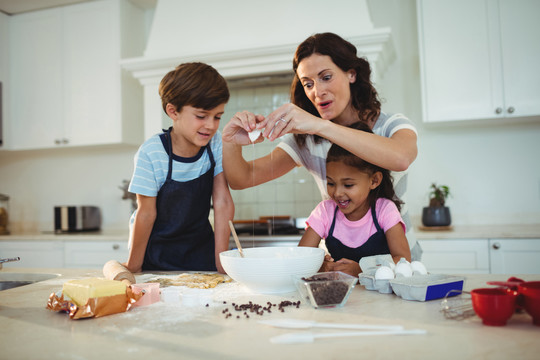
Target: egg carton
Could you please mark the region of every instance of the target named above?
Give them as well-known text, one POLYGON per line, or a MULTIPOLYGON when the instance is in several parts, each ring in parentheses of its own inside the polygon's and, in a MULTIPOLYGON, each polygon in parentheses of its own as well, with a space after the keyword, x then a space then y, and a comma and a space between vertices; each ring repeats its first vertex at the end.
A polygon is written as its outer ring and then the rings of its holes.
POLYGON ((426 301, 443 298, 450 290, 462 290, 464 284, 465 278, 463 277, 440 274, 430 274, 426 275, 418 275, 410 277, 401 277, 389 280, 392 289, 395 294, 405 300, 426 301))
POLYGON ((361 258, 359 263, 361 268, 362 268, 363 272, 359 274, 359 283, 364 286, 368 290, 374 290, 384 294, 389 294, 393 292, 390 284, 388 279, 375 279, 375 273, 378 267, 388 262, 393 261, 391 255, 387 254, 383 255, 378 255, 365 257, 361 258))
POLYGON ((375 275, 369 275, 362 272, 359 276, 359 283, 364 286, 368 290, 375 290, 381 293, 385 294, 389 294, 393 292, 389 279, 375 279, 375 275))

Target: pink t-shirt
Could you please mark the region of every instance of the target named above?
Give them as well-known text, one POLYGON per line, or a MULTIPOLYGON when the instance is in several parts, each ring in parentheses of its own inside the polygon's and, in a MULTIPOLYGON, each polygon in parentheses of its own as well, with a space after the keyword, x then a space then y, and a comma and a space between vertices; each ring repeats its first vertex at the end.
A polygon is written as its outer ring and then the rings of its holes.
MULTIPOLYGON (((377 231, 370 209, 363 218, 357 221, 349 221, 339 209, 336 214, 336 222, 333 233, 333 236, 341 241, 344 245, 354 248, 361 246, 377 231)), ((325 239, 328 235, 333 220, 336 204, 332 199, 321 201, 310 215, 307 221, 307 226, 312 228, 320 237, 325 239)), ((376 203, 376 214, 379 225, 385 232, 400 222, 405 232, 406 227, 396 206, 392 201, 384 198, 379 198, 376 203)))

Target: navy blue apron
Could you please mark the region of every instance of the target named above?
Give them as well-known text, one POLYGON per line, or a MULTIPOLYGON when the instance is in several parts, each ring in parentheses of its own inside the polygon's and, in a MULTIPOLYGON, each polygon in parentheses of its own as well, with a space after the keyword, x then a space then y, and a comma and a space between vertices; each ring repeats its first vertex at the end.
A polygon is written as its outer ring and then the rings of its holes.
POLYGON ((343 258, 349 259, 358 262, 362 257, 385 254, 390 254, 390 252, 385 234, 383 230, 378 223, 374 205, 371 209, 372 218, 377 230, 364 244, 356 248, 352 248, 345 245, 339 240, 333 236, 336 220, 336 215, 338 211, 338 207, 336 205, 333 221, 329 231, 329 233, 325 241, 326 246, 330 254, 335 261, 337 261, 343 258))
POLYGON ((171 137, 171 127, 165 135, 168 141, 169 149, 169 161, 167 178, 157 195, 156 203, 157 215, 146 250, 142 270, 179 270, 216 271, 214 234, 210 223, 208 219, 213 185, 215 161, 210 146, 203 147, 201 151, 207 151, 211 164, 210 169, 200 177, 186 182, 179 182, 172 179, 172 171, 173 157, 171 137))

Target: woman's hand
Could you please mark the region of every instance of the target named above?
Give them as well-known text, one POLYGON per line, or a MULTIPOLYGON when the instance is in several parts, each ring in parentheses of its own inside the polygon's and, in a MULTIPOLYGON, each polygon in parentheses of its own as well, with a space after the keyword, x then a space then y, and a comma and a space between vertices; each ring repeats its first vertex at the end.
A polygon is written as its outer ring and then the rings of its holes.
POLYGON ((281 106, 270 114, 261 122, 256 126, 259 128, 266 128, 262 135, 272 141, 288 133, 305 134, 315 134, 319 131, 324 120, 311 114, 290 102, 281 106))
POLYGON ((353 276, 357 277, 361 271, 360 267, 358 262, 348 259, 342 258, 334 263, 333 267, 333 271, 340 271, 353 276))
MULTIPOLYGON (((243 111, 235 114, 229 121, 224 128, 222 134, 222 140, 226 142, 233 143, 239 145, 247 145, 252 143, 247 134, 257 128, 257 124, 261 124, 264 120, 264 116, 260 115, 256 115, 248 111, 243 111)), ((262 142, 263 138, 259 138, 254 143, 262 142)))

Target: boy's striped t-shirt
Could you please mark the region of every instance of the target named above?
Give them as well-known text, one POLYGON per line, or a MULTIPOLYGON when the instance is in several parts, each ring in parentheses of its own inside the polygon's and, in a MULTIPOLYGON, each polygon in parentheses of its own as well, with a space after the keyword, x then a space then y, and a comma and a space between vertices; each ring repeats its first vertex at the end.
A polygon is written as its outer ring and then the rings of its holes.
MULTIPOLYGON (((169 146, 164 132, 153 136, 144 142, 138 150, 134 158, 134 163, 135 169, 128 189, 130 192, 147 196, 155 197, 163 184, 167 178, 169 158, 169 146)), ((189 181, 198 178, 209 170, 211 165, 208 153, 203 147, 198 154, 190 158, 181 157, 173 154, 173 166, 172 179, 176 181, 183 182, 189 181)), ((221 134, 218 130, 207 145, 211 147, 215 163, 214 176, 223 172, 222 159, 222 145, 221 134)))

